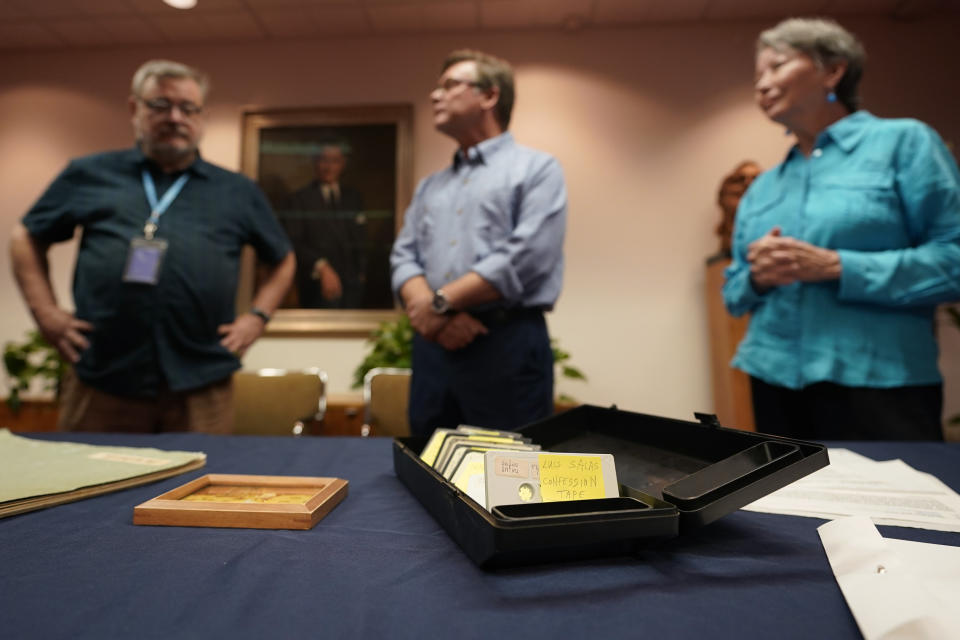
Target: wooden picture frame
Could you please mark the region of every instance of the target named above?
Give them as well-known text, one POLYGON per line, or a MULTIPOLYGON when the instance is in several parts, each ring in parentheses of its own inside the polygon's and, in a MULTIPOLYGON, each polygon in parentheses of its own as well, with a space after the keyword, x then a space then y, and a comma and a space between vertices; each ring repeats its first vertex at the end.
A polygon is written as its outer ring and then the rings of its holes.
POLYGON ((150 525, 309 530, 347 496, 348 481, 339 478, 221 474, 207 474, 139 505, 134 508, 133 523, 137 525, 150 525), (285 496, 290 501, 282 501, 285 496))
MULTIPOLYGON (((335 337, 367 337, 380 323, 396 319, 399 311, 390 289, 389 250, 402 224, 402 215, 411 200, 413 188, 412 104, 261 110, 243 113, 241 171, 261 186, 291 239, 299 261, 295 284, 267 327, 267 335, 317 335, 335 337), (329 210, 321 197, 321 159, 330 149, 340 149, 342 162, 338 170, 337 206, 329 210), (335 268, 342 285, 342 296, 329 299, 325 281, 318 275, 321 263, 335 268), (340 198, 351 203, 340 210, 340 198)), ((259 275, 252 248, 244 254, 237 300, 238 314, 249 309, 259 275)), ((323 198, 330 196, 323 185, 323 198)))

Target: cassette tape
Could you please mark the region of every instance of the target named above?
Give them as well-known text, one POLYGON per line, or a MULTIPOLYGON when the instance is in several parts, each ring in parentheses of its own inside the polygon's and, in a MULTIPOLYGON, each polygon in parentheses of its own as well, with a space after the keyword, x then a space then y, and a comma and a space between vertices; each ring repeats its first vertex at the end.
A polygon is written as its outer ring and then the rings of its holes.
POLYGON ((511 442, 518 441, 529 442, 529 439, 524 439, 519 433, 513 432, 488 429, 466 425, 461 425, 454 429, 435 429, 424 448, 420 457, 426 463, 437 468, 441 457, 445 452, 448 437, 470 437, 485 441, 498 442, 511 442))
MULTIPOLYGON (((520 442, 504 443, 468 441, 453 444, 450 454, 443 467, 435 467, 445 479, 451 480, 462 461, 465 454, 472 451, 478 451, 483 452, 493 450, 538 451, 542 448, 538 445, 528 444, 520 442)), ((483 461, 481 455, 481 471, 483 461)))
POLYGON ((484 456, 485 507, 489 510, 498 505, 593 499, 619 496, 619 485, 617 480, 614 457, 610 454, 507 451, 486 451, 484 456))

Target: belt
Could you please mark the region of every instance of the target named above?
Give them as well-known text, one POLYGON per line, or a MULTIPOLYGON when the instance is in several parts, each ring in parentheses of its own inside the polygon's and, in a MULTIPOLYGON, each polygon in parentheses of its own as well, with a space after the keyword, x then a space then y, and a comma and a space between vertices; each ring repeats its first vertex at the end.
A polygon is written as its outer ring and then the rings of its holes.
POLYGON ((493 326, 501 326, 518 320, 531 318, 542 317, 543 313, 543 309, 538 307, 518 307, 516 308, 497 308, 474 311, 468 310, 467 312, 473 317, 489 328, 493 326))

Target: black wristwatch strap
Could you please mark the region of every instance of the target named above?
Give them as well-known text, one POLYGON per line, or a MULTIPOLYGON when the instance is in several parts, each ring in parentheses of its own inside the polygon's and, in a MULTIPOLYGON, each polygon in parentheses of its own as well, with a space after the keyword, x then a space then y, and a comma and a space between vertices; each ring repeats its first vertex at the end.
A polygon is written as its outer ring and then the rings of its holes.
POLYGON ((265 324, 270 323, 271 317, 268 313, 261 309, 257 307, 251 307, 249 311, 252 314, 258 316, 265 324))

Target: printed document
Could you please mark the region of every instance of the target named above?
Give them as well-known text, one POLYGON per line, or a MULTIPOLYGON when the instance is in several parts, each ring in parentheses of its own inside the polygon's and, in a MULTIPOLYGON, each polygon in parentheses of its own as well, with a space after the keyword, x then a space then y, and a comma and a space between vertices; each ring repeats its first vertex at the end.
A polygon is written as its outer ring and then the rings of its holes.
POLYGON ((922 528, 935 530, 960 532, 960 496, 933 475, 917 471, 900 459, 878 462, 845 449, 829 449, 830 465, 746 506, 744 510, 831 519, 847 516, 866 516, 876 524, 922 528))

